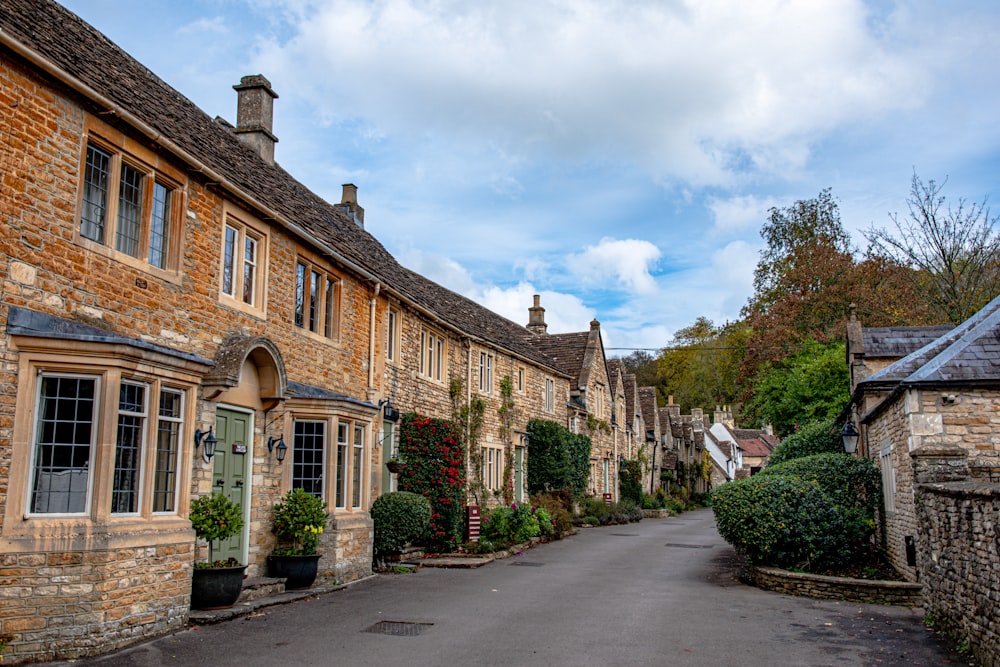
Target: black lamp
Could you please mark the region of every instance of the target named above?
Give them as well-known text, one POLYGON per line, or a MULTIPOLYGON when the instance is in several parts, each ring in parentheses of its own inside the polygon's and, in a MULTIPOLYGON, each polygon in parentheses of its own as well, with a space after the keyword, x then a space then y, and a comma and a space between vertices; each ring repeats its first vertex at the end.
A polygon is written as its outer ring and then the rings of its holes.
POLYGON ((844 451, 848 454, 853 454, 856 450, 860 435, 854 426, 852 421, 849 418, 845 423, 842 429, 841 434, 843 441, 844 451))
POLYGON ((283 434, 279 434, 279 438, 269 437, 268 443, 267 445, 269 453, 275 449, 277 450, 275 454, 277 462, 282 463, 285 458, 287 451, 287 446, 283 439, 283 434))
POLYGON ((203 455, 206 461, 210 462, 215 453, 217 440, 212 431, 212 426, 205 432, 196 429, 194 436, 195 449, 204 444, 203 455))
POLYGON ((390 399, 386 398, 379 402, 379 408, 382 408, 383 414, 383 419, 386 421, 396 422, 399 418, 399 411, 391 405, 390 399))

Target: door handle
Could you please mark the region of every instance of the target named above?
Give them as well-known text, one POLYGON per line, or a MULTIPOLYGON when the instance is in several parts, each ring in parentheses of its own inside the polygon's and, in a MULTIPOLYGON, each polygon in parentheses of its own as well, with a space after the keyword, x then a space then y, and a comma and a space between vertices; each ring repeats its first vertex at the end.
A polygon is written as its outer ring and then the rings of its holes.
POLYGON ((225 480, 222 478, 220 478, 216 480, 216 486, 220 486, 224 487, 225 485, 225 480))
POLYGON ((242 488, 244 484, 243 480, 238 480, 234 482, 234 486, 237 488, 242 488))

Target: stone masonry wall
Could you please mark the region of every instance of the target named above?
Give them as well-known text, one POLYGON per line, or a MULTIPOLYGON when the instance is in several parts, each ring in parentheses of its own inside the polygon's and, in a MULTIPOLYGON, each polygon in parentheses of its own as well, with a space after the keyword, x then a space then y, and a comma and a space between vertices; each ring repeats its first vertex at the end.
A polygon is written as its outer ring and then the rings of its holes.
POLYGON ((924 589, 924 606, 937 627, 960 642, 968 642, 973 654, 984 667, 1000 666, 1000 534, 997 523, 1000 512, 1000 484, 969 481, 962 449, 928 448, 914 451, 913 457, 917 465, 916 509, 919 526, 918 562, 924 589), (947 481, 961 478, 964 466, 966 481, 947 481), (956 466, 955 449, 962 457, 956 466))

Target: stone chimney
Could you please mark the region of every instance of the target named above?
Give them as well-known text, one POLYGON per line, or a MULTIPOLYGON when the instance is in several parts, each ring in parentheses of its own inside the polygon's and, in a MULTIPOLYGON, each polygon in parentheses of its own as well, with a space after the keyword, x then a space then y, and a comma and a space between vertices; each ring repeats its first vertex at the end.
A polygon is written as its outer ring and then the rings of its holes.
POLYGON ((346 212, 360 228, 364 229, 364 209, 358 204, 357 195, 357 186, 353 184, 343 184, 342 202, 337 207, 346 212))
POLYGON ((249 75, 241 78, 240 84, 233 86, 238 95, 237 125, 234 131, 242 142, 257 151, 264 160, 270 164, 274 164, 274 146, 278 140, 272 132, 273 116, 273 100, 279 96, 271 89, 270 83, 263 75, 249 75))
POLYGON ((545 309, 540 306, 540 295, 536 294, 533 297, 534 306, 529 308, 529 322, 526 327, 535 334, 545 334, 547 331, 547 325, 544 317, 545 309))
POLYGON ((732 411, 730 406, 716 406, 716 407, 713 417, 713 423, 720 423, 732 430, 735 426, 732 411))

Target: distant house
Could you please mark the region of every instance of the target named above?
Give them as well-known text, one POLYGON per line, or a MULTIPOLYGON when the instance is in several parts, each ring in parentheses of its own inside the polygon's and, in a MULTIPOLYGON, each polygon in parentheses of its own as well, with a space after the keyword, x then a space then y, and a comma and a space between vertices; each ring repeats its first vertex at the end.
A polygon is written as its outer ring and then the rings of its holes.
MULTIPOLYGON (((859 455, 871 458, 882 470, 885 517, 883 529, 884 549, 894 566, 912 580, 916 579, 913 543, 918 538, 914 496, 914 478, 911 452, 938 446, 957 446, 968 450, 971 472, 987 478, 1000 470, 1000 300, 999 296, 960 326, 932 332, 939 335, 896 361, 859 379, 854 386, 851 401, 851 418, 858 423, 860 432, 859 455)), ((899 342, 904 350, 926 340, 922 333, 907 331, 905 339, 899 342)), ((871 346, 866 342, 864 355, 854 357, 863 363, 871 346)), ((852 322, 847 331, 857 339, 857 326, 852 322)))

